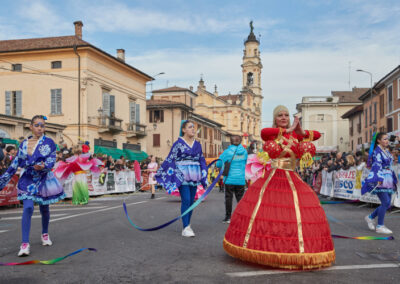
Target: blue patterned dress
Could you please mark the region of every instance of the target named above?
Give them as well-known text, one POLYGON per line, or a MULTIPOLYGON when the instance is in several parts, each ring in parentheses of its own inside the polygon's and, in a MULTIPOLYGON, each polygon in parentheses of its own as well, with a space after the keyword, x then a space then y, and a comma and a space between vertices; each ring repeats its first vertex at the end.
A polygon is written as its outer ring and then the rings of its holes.
POLYGON ((392 168, 393 158, 391 154, 388 150, 384 150, 379 146, 377 146, 374 151, 372 155, 372 167, 367 178, 362 186, 361 193, 364 194, 373 190, 372 194, 376 194, 379 192, 387 192, 391 194, 397 189, 397 178, 392 168), (382 185, 377 186, 379 181, 382 185))
POLYGON ((20 145, 17 155, 13 160, 10 166, 4 174, 0 178, 0 189, 4 188, 16 172, 18 168, 22 168, 20 175, 18 186, 18 200, 30 199, 41 205, 46 205, 54 203, 65 198, 65 194, 61 185, 53 174, 52 169, 56 161, 56 146, 53 140, 43 135, 38 141, 31 156, 28 155, 28 140, 24 140, 20 145), (32 166, 39 165, 43 162, 44 164, 44 169, 39 171, 35 170, 32 166))
POLYGON ((158 170, 155 176, 157 183, 161 185, 170 193, 177 189, 182 185, 188 185, 195 186, 202 184, 204 188, 206 188, 207 174, 207 166, 202 151, 201 144, 195 140, 191 148, 181 136, 173 145, 169 154, 158 170))

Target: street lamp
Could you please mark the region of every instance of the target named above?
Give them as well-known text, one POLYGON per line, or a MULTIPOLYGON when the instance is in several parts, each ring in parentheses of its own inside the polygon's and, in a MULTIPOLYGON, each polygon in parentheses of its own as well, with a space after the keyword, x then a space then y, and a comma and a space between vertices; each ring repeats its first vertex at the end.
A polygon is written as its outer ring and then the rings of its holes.
MULTIPOLYGON (((360 72, 367 73, 370 77, 370 88, 371 104, 371 110, 370 117, 372 117, 372 110, 373 106, 372 102, 373 96, 373 88, 372 77, 372 73, 361 69, 358 69, 355 71, 360 72)), ((375 125, 375 118, 372 124, 374 127, 375 125)), ((375 130, 374 128, 373 126, 373 130, 375 130)))
POLYGON ((152 93, 153 89, 153 81, 154 81, 156 76, 164 75, 165 73, 166 72, 161 72, 159 73, 151 76, 154 78, 150 81, 150 85, 151 89, 150 93, 152 93))

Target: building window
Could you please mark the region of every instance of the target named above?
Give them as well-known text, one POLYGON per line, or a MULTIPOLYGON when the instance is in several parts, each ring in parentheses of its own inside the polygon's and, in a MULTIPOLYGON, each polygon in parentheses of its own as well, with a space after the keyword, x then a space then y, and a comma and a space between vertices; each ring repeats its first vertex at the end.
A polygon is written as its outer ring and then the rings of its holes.
POLYGON ((12 64, 12 71, 18 72, 22 71, 22 64, 12 64))
POLYGON ((160 134, 153 134, 153 147, 160 147, 160 134))
POLYGON ((52 61, 51 64, 51 68, 54 69, 61 69, 62 67, 62 62, 60 61, 52 61))
POLYGON ((387 119, 387 132, 392 132, 393 130, 393 121, 392 117, 388 118, 387 119))
POLYGON ((5 94, 5 114, 8 115, 17 116, 21 116, 22 114, 22 91, 6 91, 5 94))
POLYGON ((150 111, 150 117, 149 122, 156 122, 154 123, 164 122, 164 111, 162 110, 152 110, 154 111, 150 111))
POLYGON ((393 110, 393 85, 389 85, 391 86, 388 86, 387 90, 388 98, 388 113, 391 113, 393 110))
POLYGON ((193 99, 194 98, 190 97, 190 107, 193 108, 193 99))
POLYGON ((400 77, 397 82, 397 98, 400 99, 400 77))
POLYGON ((317 121, 324 121, 324 114, 317 114, 317 121))
POLYGON ((370 126, 372 123, 372 102, 371 105, 369 107, 369 120, 370 124, 369 122, 370 126))
POLYGON ((351 147, 352 151, 354 151, 354 147, 353 140, 351 142, 351 147))
POLYGON ((375 101, 374 106, 374 118, 373 123, 376 123, 377 121, 377 104, 375 101))
POLYGON ((398 113, 398 120, 397 129, 400 129, 400 113, 398 113))
POLYGON ((379 104, 380 110, 380 117, 383 118, 385 114, 384 113, 384 95, 381 95, 379 99, 379 102, 380 106, 379 104))
POLYGON ((199 124, 197 124, 197 137, 200 138, 201 138, 202 128, 203 127, 199 124))
POLYGON ((368 131, 365 131, 365 140, 367 144, 368 142, 368 131))
POLYGON ((181 113, 181 120, 186 120, 187 118, 186 112, 182 110, 181 113))
POLYGON ((61 114, 62 114, 62 89, 51 89, 51 114, 56 114, 54 115, 61 114))
POLYGON ((115 96, 108 93, 108 91, 103 90, 103 114, 107 116, 115 116, 115 96))
POLYGON ((207 134, 208 130, 207 127, 204 127, 204 139, 209 139, 207 138, 208 132, 207 134))
POLYGON ((365 115, 365 127, 369 126, 368 125, 368 108, 366 108, 364 112, 365 112, 364 117, 365 115))

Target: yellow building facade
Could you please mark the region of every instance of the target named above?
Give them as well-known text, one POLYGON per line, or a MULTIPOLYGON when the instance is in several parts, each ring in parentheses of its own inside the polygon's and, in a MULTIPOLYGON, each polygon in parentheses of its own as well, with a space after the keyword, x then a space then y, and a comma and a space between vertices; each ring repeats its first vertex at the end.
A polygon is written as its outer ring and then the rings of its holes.
POLYGON ((60 139, 70 146, 87 140, 93 145, 123 148, 133 144, 135 149, 146 151, 146 83, 153 79, 139 70, 125 63, 125 54, 123 49, 118 49, 115 57, 92 45, 82 39, 82 21, 74 22, 76 35, 70 36, 30 39, 0 41, 0 113, 28 119, 37 114, 42 114, 48 116, 48 122, 66 126, 60 139))
POLYGON ((208 91, 202 78, 195 92, 198 96, 196 100, 195 112, 199 114, 215 121, 223 125, 223 130, 233 134, 237 134, 244 137, 243 144, 248 145, 253 141, 261 143, 260 130, 261 130, 262 102, 261 74, 262 68, 259 46, 259 41, 254 34, 251 22, 251 31, 244 43, 244 47, 242 63, 242 90, 237 94, 219 95, 216 85, 213 92, 208 91))

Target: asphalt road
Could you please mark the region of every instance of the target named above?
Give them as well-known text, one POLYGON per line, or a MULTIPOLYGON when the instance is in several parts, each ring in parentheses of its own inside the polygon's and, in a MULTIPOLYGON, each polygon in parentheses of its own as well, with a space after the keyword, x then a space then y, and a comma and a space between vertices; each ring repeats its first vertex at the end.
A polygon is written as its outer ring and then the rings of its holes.
MULTIPOLYGON (((181 236, 182 225, 179 221, 162 230, 151 232, 142 232, 131 227, 124 215, 122 204, 123 200, 127 202, 129 214, 136 224, 145 227, 156 226, 177 216, 180 206, 179 198, 167 195, 163 192, 158 192, 155 200, 149 200, 149 193, 140 193, 92 198, 87 206, 72 206, 68 203, 52 205, 51 210, 50 236, 54 244, 50 247, 43 247, 40 242, 41 222, 39 210, 35 208, 31 232, 31 256, 18 259, 17 255, 21 236, 20 221, 22 209, 0 209, 0 262, 16 262, 36 259, 45 260, 63 256, 82 247, 95 247, 97 252, 83 252, 52 265, 5 266, 0 268, 0 283, 228 283, 396 283, 400 277, 400 213, 388 214, 386 220, 386 225, 394 231, 395 240, 389 241, 334 239, 337 257, 336 264, 329 269, 307 272, 291 272, 244 263, 227 255, 222 248, 222 241, 227 225, 221 222, 224 216, 223 194, 214 189, 205 202, 195 209, 192 219, 192 227, 196 234, 196 238, 185 238, 181 236)), ((359 204, 340 204, 338 205, 324 205, 333 234, 352 236, 378 235, 368 229, 363 219, 373 208, 359 206, 359 204)))

